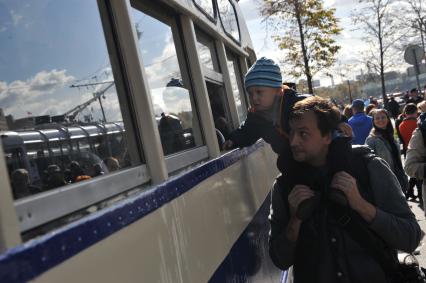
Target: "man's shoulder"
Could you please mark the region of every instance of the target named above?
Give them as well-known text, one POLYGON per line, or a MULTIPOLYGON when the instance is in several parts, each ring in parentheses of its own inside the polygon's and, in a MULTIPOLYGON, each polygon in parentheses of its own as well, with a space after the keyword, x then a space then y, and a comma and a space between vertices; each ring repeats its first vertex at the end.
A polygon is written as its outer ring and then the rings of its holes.
MULTIPOLYGON (((377 156, 374 152, 369 146, 365 145, 352 145, 352 157, 357 158, 361 158, 365 160, 365 161, 369 161, 377 157, 377 156)), ((374 140, 375 140, 379 138, 376 136, 371 136, 371 135, 368 137, 374 140)))

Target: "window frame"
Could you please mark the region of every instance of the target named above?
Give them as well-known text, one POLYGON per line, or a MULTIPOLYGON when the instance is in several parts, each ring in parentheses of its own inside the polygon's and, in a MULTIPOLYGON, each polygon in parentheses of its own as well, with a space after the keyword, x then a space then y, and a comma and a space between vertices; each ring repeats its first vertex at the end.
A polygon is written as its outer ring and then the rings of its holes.
MULTIPOLYGON (((168 155, 164 155, 164 162, 165 162, 168 174, 170 176, 174 173, 200 161, 205 160, 209 157, 207 145, 205 141, 204 131, 202 127, 201 118, 199 112, 199 108, 194 93, 194 89, 190 75, 188 56, 189 56, 185 50, 185 43, 183 39, 183 33, 179 17, 171 12, 167 14, 159 14, 154 9, 156 8, 155 4, 146 5, 143 3, 135 2, 130 6, 134 9, 138 10, 170 27, 172 34, 178 62, 179 66, 179 70, 181 74, 183 82, 189 92, 193 115, 197 119, 198 123, 199 132, 201 136, 203 145, 184 150, 168 155)), ((151 95, 151 89, 148 89, 149 95, 151 95)), ((144 69, 144 66, 140 66, 144 69)), ((159 142, 161 146, 161 140, 159 142)))
POLYGON ((206 10, 205 12, 204 8, 199 5, 196 1, 197 0, 193 0, 193 3, 196 8, 202 13, 212 22, 215 24, 217 23, 218 13, 216 5, 216 1, 214 0, 209 0, 212 2, 213 12, 213 18, 206 10))
POLYGON ((227 31, 223 23, 223 21, 220 12, 219 6, 216 0, 218 18, 220 19, 220 22, 223 30, 226 35, 233 41, 240 46, 241 46, 241 31, 237 12, 235 7, 231 0, 227 0, 228 2, 231 6, 234 12, 237 25, 238 33, 238 39, 234 38, 234 36, 227 31))
MULTIPOLYGON (((249 102, 247 93, 244 86, 244 82, 242 70, 240 63, 239 56, 226 46, 225 47, 226 57, 227 61, 231 61, 233 62, 234 72, 240 97, 242 101, 242 108, 244 112, 244 116, 248 115, 248 109, 250 104, 249 102)), ((245 120, 241 121, 238 121, 241 123, 245 120)), ((236 98, 233 95, 234 99, 236 98)))

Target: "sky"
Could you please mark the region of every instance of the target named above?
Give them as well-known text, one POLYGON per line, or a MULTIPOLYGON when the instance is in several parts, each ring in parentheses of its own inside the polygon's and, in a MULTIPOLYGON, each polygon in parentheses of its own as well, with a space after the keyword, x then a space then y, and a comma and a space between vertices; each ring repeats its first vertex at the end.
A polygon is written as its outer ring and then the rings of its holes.
MULTIPOLYGON (((0 2, 0 106, 6 115, 12 114, 15 119, 43 115, 60 115, 91 99, 96 92, 102 92, 114 80, 96 0, 72 0, 62 1, 40 0, 36 2, 29 0, 6 0, 0 2), (70 87, 75 85, 80 87, 70 87)), ((155 113, 158 117, 162 112, 175 113, 192 110, 188 91, 182 87, 166 88, 167 83, 173 78, 182 78, 174 45, 171 28, 165 24, 132 8, 132 18, 140 33, 139 46, 151 90, 155 113)), ((101 98, 107 121, 122 121, 119 102, 115 87, 110 87, 101 98)), ((95 122, 103 118, 100 105, 97 101, 92 103, 79 114, 80 120, 84 120, 84 116, 91 116, 95 122)))
MULTIPOLYGON (((362 31, 356 29, 351 20, 351 12, 360 7, 359 0, 324 0, 325 7, 333 8, 337 9, 335 14, 340 20, 340 25, 343 30, 336 39, 341 48, 337 56, 339 63, 335 66, 344 66, 348 64, 357 66, 350 69, 353 71, 347 71, 349 79, 355 79, 355 76, 361 74, 361 65, 359 60, 360 52, 366 48, 366 46, 362 39, 362 31)), ((278 62, 282 52, 277 47, 275 43, 270 39, 271 33, 266 30, 261 16, 258 11, 260 6, 261 0, 240 0, 239 3, 247 24, 253 43, 256 54, 258 58, 266 56, 278 62)), ((331 85, 331 79, 321 74, 314 77, 314 79, 320 79, 322 86, 331 85)), ((335 82, 338 83, 341 79, 338 75, 334 75, 335 82)), ((284 74, 286 73, 285 66, 281 66, 284 74)), ((404 64, 401 69, 407 68, 404 64)), ((364 73, 367 71, 364 68, 364 73)))
MULTIPOLYGON (((114 80, 96 0, 69 0, 65 1, 39 0, 35 2, 31 0, 0 0, 0 106, 6 115, 12 114, 15 119, 32 116, 45 115, 59 115, 92 98, 95 92, 101 92, 114 80), (70 87, 77 84, 81 87, 70 87), (92 86, 86 84, 98 83, 92 86)), ((191 111, 190 93, 184 88, 166 89, 167 84, 174 78, 182 78, 177 58, 174 40, 170 26, 132 8, 132 18, 139 33, 139 49, 148 79, 155 114, 159 116, 161 112, 174 113, 191 111)), ((357 7, 357 0, 325 0, 326 7, 336 7, 336 16, 340 18, 343 29, 342 34, 337 38, 342 48, 337 58, 344 64, 357 62, 358 52, 366 45, 362 43, 360 31, 353 31, 350 16, 352 10, 357 7)), ((251 36, 258 57, 266 56, 278 61, 282 53, 270 38, 271 34, 267 32, 258 11, 259 0, 240 0, 239 4, 244 14, 251 36)), ((102 95, 102 101, 108 122, 122 120, 119 101, 114 86, 102 95)), ((102 118, 99 102, 95 102, 81 112, 80 117, 91 115, 95 122, 102 118)), ((331 84, 330 78, 317 76, 313 79, 321 79, 322 86, 331 84)), ((359 68, 352 68, 352 72, 347 75, 351 78, 360 73, 359 68)), ((281 69, 286 75, 286 65, 281 69)), ((336 84, 340 78, 335 77, 336 84)))

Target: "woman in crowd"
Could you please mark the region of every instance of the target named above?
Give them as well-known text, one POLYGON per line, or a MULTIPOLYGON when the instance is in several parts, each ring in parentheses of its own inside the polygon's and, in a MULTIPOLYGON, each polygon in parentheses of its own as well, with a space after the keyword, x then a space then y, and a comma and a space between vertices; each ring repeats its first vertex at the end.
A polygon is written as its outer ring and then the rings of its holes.
POLYGON ((394 173, 397 177, 399 181, 404 192, 407 190, 408 184, 408 179, 403 169, 401 159, 401 155, 397 141, 395 141, 393 133, 394 131, 388 112, 384 109, 376 109, 371 112, 373 119, 373 127, 370 133, 365 142, 370 148, 374 150, 376 154, 387 162, 390 168, 394 173))

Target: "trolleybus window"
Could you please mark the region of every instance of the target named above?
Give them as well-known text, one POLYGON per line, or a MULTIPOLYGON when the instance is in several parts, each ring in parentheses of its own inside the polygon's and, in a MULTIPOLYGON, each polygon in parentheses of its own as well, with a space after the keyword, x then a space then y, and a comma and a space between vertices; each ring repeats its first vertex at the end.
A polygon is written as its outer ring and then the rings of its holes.
POLYGON ((230 121, 231 121, 230 115, 225 92, 223 85, 218 84, 207 80, 206 85, 209 97, 212 112, 215 126, 217 133, 218 137, 218 141, 220 148, 224 140, 230 139, 228 138, 232 130, 230 121))
POLYGON ((240 123, 244 121, 246 117, 247 113, 247 106, 244 89, 242 85, 241 76, 241 72, 238 63, 238 58, 229 51, 227 51, 227 63, 231 81, 233 95, 237 109, 238 118, 240 123))
POLYGON ((220 67, 218 62, 216 50, 214 42, 214 40, 210 38, 197 29, 196 33, 197 39, 197 50, 198 48, 199 57, 203 67, 213 70, 217 72, 220 72, 220 67))
POLYGON ((160 21, 148 15, 143 12, 133 8, 132 11, 134 21, 137 28, 138 39, 143 61, 149 84, 151 97, 155 115, 157 121, 164 154, 167 155, 175 153, 201 145, 202 138, 193 136, 202 132, 194 129, 200 127, 195 110, 195 103, 188 86, 182 79, 181 65, 183 60, 177 56, 174 37, 171 26, 160 21))
POLYGON ((200 8, 202 12, 203 12, 207 15, 213 20, 215 19, 215 14, 214 5, 212 0, 194 0, 194 2, 196 5, 196 6, 200 8))
POLYGON ((230 0, 218 0, 217 2, 218 6, 219 14, 222 25, 226 33, 230 35, 235 40, 239 42, 240 42, 240 36, 238 22, 236 15, 235 9, 233 5, 230 0))
POLYGON ((5 0, 0 3, 0 97, 0 112, 4 112, 1 135, 10 176, 18 169, 28 175, 29 185, 44 191, 52 188, 105 174, 110 171, 107 164, 111 160, 118 164, 113 169, 129 167, 122 114, 113 76, 96 0, 57 1, 41 0, 36 2, 5 0), (106 127, 111 124, 117 130, 110 133, 106 127))

